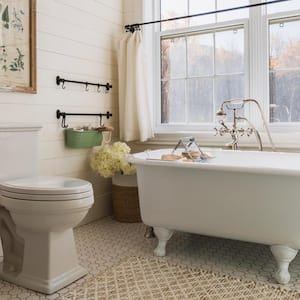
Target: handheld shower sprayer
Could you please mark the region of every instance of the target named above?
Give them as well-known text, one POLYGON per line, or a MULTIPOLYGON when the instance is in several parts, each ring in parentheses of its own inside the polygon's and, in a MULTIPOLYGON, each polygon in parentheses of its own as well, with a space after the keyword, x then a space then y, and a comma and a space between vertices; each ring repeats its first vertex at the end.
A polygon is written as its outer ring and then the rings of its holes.
POLYGON ((261 107, 258 101, 254 99, 229 99, 231 100, 226 100, 222 102, 219 109, 216 113, 217 118, 222 127, 219 129, 215 128, 217 134, 224 135, 225 133, 229 133, 233 139, 232 146, 233 149, 237 149, 238 140, 239 136, 243 136, 246 132, 249 137, 254 131, 258 144, 259 142, 259 149, 262 150, 262 144, 260 136, 257 130, 247 118, 238 116, 236 111, 243 108, 246 103, 254 103, 257 107, 260 113, 261 118, 265 129, 267 133, 270 144, 273 152, 275 150, 275 146, 272 139, 270 132, 267 126, 267 123, 265 118, 261 107), (229 110, 233 110, 234 114, 233 115, 233 125, 231 130, 225 125, 226 115, 225 108, 229 110), (237 127, 237 120, 245 120, 252 127, 247 129, 240 128, 239 130, 237 127))

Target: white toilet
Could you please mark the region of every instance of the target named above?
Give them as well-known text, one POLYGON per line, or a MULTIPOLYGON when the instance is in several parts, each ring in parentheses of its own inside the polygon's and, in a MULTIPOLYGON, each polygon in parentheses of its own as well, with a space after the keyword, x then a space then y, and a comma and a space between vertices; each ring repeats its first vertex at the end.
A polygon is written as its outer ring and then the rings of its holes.
POLYGON ((37 133, 40 128, 35 126, 19 127, 5 127, 0 125, 0 235, 2 242, 4 258, 0 265, 0 279, 8 281, 43 293, 51 294, 83 276, 87 273, 78 263, 73 234, 73 229, 84 217, 93 203, 93 192, 92 185, 86 181, 74 178, 37 176, 37 133))

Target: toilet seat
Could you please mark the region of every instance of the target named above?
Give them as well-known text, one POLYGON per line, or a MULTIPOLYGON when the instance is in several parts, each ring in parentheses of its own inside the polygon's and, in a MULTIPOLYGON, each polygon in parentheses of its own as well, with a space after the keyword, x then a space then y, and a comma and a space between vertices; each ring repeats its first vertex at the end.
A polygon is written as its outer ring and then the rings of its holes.
POLYGON ((67 212, 71 213, 73 211, 78 211, 86 208, 90 208, 93 204, 94 201, 92 196, 85 197, 85 198, 66 201, 55 200, 51 201, 39 201, 35 200, 33 201, 14 198, 3 196, 0 199, 0 204, 6 208, 11 212, 16 212, 28 214, 33 214, 31 215, 37 214, 38 216, 53 215, 63 215, 67 212))
POLYGON ((47 201, 63 201, 81 199, 89 197, 93 195, 92 184, 82 179, 63 177, 40 176, 38 177, 20 178, 18 179, 10 180, 0 183, 0 192, 2 196, 3 196, 20 200, 47 201))
POLYGON ((12 192, 4 190, 1 190, 0 193, 2 197, 6 197, 19 200, 32 201, 63 201, 78 200, 93 196, 93 192, 91 191, 81 193, 69 194, 56 194, 52 195, 40 194, 22 193, 12 192))
POLYGON ((12 211, 27 212, 38 212, 43 215, 48 214, 62 214, 66 211, 78 210, 89 207, 93 204, 93 191, 91 183, 81 179, 64 177, 48 176, 38 176, 36 177, 32 177, 22 178, 5 181, 0 183, 0 204, 12 211))

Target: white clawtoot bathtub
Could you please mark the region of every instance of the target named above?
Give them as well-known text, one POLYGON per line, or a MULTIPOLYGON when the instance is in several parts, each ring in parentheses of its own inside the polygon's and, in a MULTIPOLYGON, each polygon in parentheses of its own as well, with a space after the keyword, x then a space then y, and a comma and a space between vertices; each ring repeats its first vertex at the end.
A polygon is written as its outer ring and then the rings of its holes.
POLYGON ((167 242, 171 237, 174 230, 206 235, 266 244, 271 245, 271 250, 278 264, 278 269, 274 275, 275 279, 281 284, 289 283, 290 277, 288 270, 289 264, 295 257, 300 247, 300 154, 247 151, 231 151, 221 150, 209 151, 215 157, 201 162, 167 161, 159 160, 162 154, 172 153, 170 148, 139 153, 130 156, 129 161, 137 166, 137 173, 141 214, 144 223, 153 227, 158 240, 158 245, 154 251, 157 256, 165 256, 167 242))

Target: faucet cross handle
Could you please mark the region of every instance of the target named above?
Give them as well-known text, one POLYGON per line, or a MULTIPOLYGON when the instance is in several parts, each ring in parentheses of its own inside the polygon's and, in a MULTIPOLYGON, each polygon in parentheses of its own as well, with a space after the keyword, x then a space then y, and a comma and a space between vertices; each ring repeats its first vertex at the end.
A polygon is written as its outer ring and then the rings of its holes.
POLYGON ((252 135, 254 131, 252 127, 251 129, 250 127, 245 130, 245 131, 248 137, 252 135))
POLYGON ((228 127, 224 128, 226 127, 222 127, 218 128, 216 127, 214 128, 215 132, 215 136, 219 135, 222 136, 223 136, 227 133, 231 133, 231 131, 228 127))
POLYGON ((216 127, 214 128, 215 132, 214 136, 217 136, 219 133, 221 135, 218 128, 216 127))

